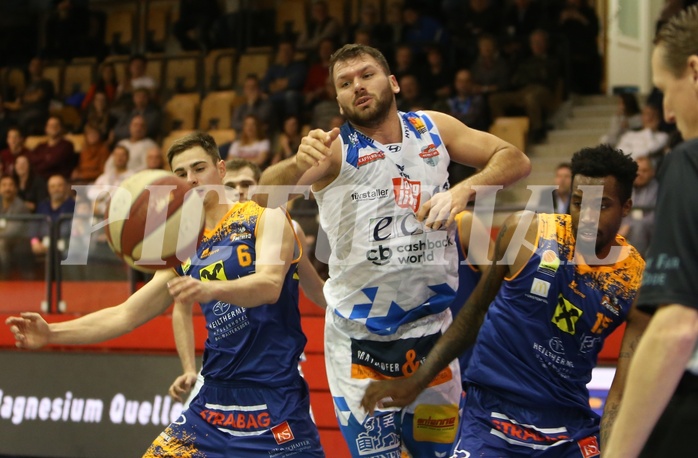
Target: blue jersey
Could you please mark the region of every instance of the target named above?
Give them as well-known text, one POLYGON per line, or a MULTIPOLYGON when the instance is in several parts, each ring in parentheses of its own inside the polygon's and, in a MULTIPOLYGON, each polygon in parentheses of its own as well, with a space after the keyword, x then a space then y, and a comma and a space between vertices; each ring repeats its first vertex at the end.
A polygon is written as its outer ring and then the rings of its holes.
MULTIPOLYGON (((208 336, 205 345, 202 374, 206 380, 211 380, 271 386, 288 385, 299 377, 297 363, 307 340, 302 331, 298 303, 298 278, 295 262, 286 275, 279 299, 276 303, 247 308, 217 300, 201 304, 202 310, 206 318, 208 336)), ((256 230, 259 219, 265 209, 253 202, 237 203, 213 230, 205 232, 197 251, 197 257, 203 260, 203 265, 188 261, 178 268, 178 272, 203 281, 232 280, 254 273, 256 230)))
POLYGON ((618 235, 616 241, 628 250, 628 256, 612 265, 592 266, 571 263, 574 256, 574 240, 570 216, 541 214, 538 218, 537 248, 525 266, 514 276, 505 280, 489 309, 481 329, 466 374, 467 382, 476 384, 495 392, 502 398, 520 405, 538 408, 581 408, 588 416, 596 416, 589 406, 587 386, 605 338, 624 321, 633 301, 640 283, 644 262, 636 250, 618 235))

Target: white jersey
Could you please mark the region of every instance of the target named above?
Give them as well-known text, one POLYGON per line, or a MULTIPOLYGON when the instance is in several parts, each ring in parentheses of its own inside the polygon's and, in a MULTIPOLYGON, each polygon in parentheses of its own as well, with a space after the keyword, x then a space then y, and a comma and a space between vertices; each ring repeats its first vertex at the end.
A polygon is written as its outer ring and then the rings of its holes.
POLYGON ((421 205, 434 195, 449 188, 447 168, 450 160, 437 128, 425 113, 400 113, 403 135, 402 144, 383 145, 363 135, 346 122, 340 129, 343 159, 341 169, 337 178, 325 188, 315 193, 320 211, 320 222, 327 235, 332 252, 329 261, 329 280, 325 283, 324 291, 328 306, 338 316, 364 324, 370 333, 385 335, 394 334, 400 325, 446 310, 454 298, 457 285, 457 250, 454 241, 454 229, 432 231, 416 220, 416 214, 421 205))

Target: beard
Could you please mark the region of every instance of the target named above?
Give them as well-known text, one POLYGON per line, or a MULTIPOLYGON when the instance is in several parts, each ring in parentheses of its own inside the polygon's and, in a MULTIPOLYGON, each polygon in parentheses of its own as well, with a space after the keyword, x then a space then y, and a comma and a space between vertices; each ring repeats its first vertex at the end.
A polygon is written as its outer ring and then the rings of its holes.
POLYGON ((381 124, 388 116, 391 111, 393 100, 393 94, 389 89, 378 96, 372 96, 373 106, 366 108, 357 108, 353 106, 344 109, 345 118, 352 124, 359 127, 366 127, 370 128, 381 124))

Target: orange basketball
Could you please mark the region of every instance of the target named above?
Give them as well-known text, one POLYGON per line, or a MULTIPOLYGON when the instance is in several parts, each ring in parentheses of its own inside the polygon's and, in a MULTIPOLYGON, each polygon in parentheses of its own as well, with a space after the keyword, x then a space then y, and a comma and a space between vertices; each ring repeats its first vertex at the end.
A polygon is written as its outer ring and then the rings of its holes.
POLYGON ((203 229, 203 203, 199 194, 190 191, 186 181, 169 172, 162 170, 143 170, 126 179, 112 195, 105 215, 107 240, 112 250, 128 264, 136 269, 147 272, 175 267, 194 254, 203 229))

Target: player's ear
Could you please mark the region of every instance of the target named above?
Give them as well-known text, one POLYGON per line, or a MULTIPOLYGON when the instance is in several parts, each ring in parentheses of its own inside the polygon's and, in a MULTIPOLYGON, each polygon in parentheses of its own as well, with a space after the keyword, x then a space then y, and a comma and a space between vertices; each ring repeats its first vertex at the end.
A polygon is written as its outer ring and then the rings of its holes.
POLYGON ((694 90, 698 92, 698 54, 694 54, 688 57, 688 64, 689 70, 691 74, 694 90))
POLYGON ((221 160, 219 160, 216 166, 221 179, 221 181, 224 177, 226 173, 226 166, 225 161, 221 160))
POLYGON ((396 78, 394 75, 390 75, 389 78, 390 83, 392 92, 396 94, 400 92, 400 88, 396 78))
POLYGON ((629 215, 632 209, 633 204, 632 199, 633 198, 630 198, 626 200, 626 201, 622 206, 622 216, 625 217, 629 215))

